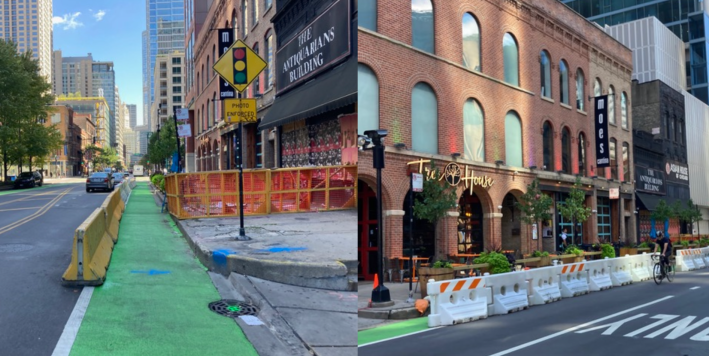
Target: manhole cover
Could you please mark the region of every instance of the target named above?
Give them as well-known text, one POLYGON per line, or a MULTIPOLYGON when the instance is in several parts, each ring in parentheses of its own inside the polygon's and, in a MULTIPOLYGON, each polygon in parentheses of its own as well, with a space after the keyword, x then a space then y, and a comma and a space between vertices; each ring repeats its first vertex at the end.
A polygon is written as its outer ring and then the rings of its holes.
POLYGON ((33 246, 29 244, 7 244, 3 245, 0 245, 0 252, 20 252, 29 250, 33 248, 33 246))
POLYGON ((258 312, 258 308, 255 306, 242 301, 234 300, 222 300, 210 303, 208 308, 218 314, 225 316, 235 318, 244 315, 256 315, 258 312))

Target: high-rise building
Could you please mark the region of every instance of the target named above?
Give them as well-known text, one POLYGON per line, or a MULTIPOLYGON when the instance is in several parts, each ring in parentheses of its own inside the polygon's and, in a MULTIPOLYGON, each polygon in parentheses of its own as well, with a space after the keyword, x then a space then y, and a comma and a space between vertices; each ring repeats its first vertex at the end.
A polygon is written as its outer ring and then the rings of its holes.
POLYGON ((52 71, 52 80, 53 94, 58 96, 63 94, 66 95, 79 93, 79 96, 86 97, 94 96, 93 79, 93 59, 90 52, 87 56, 79 57, 62 57, 61 49, 53 52, 52 71))
POLYGON ((147 111, 155 101, 154 87, 155 83, 154 72, 156 57, 163 54, 168 54, 176 50, 184 51, 184 0, 146 0, 146 29, 143 33, 143 124, 152 127, 149 119, 152 114, 147 111))
POLYGON ((158 117, 154 116, 159 114, 159 121, 161 126, 173 112, 175 107, 182 107, 184 102, 184 51, 174 51, 173 53, 157 56, 156 61, 154 77, 156 78, 154 91, 156 95, 150 113, 150 131, 156 131, 158 123, 158 117))
POLYGON ((93 62, 92 68, 93 88, 93 96, 98 97, 104 97, 109 107, 110 116, 108 121, 109 125, 109 140, 111 147, 116 147, 116 110, 115 79, 115 73, 113 69, 113 62, 107 61, 105 62, 93 62))
POLYGON ((127 123, 127 127, 131 128, 129 129, 134 129, 137 125, 137 108, 136 104, 127 104, 127 106, 129 114, 129 119, 127 123))
POLYGON ((13 0, 0 2, 0 39, 15 42, 20 53, 32 50, 33 58, 38 59, 40 68, 40 74, 46 78, 48 82, 52 79, 52 22, 53 4, 52 0, 28 0, 22 1, 13 0))
POLYGON ((705 30, 709 25, 709 10, 703 1, 697 0, 678 1, 674 0, 664 0, 641 3, 633 1, 566 0, 559 0, 589 20, 597 23, 601 26, 612 26, 652 16, 657 18, 685 43, 687 78, 686 82, 690 92, 705 103, 709 103, 709 87, 707 75, 709 63, 706 59, 707 49, 705 30))

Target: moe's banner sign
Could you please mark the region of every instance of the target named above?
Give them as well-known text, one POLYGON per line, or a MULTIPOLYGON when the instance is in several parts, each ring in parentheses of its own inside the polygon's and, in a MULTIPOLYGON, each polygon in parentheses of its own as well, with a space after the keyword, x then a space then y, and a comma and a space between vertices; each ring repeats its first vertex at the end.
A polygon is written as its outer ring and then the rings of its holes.
POLYGON ((595 126, 596 163, 596 168, 610 167, 610 153, 608 148, 609 142, 607 133, 608 133, 607 113, 608 95, 595 97, 595 112, 594 116, 595 126))

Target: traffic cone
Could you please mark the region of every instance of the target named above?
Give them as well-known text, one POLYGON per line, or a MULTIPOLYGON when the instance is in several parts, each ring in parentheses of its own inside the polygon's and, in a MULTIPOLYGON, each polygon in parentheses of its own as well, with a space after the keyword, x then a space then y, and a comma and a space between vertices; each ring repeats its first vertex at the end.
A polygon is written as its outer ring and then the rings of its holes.
POLYGON ((375 289, 379 286, 378 275, 379 274, 375 274, 373 286, 373 289, 375 289))

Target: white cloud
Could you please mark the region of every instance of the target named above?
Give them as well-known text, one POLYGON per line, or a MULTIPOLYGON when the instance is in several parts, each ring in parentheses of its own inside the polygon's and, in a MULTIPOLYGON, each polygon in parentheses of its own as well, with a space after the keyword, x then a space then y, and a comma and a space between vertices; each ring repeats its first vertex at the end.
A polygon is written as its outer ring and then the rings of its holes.
POLYGON ((53 25, 62 25, 64 30, 74 29, 84 25, 76 19, 81 15, 81 12, 77 12, 72 14, 66 14, 62 16, 53 16, 52 21, 53 25))
POLYGON ((105 16, 106 12, 103 10, 98 10, 98 12, 93 14, 93 16, 96 20, 97 21, 101 21, 104 16, 105 16))

